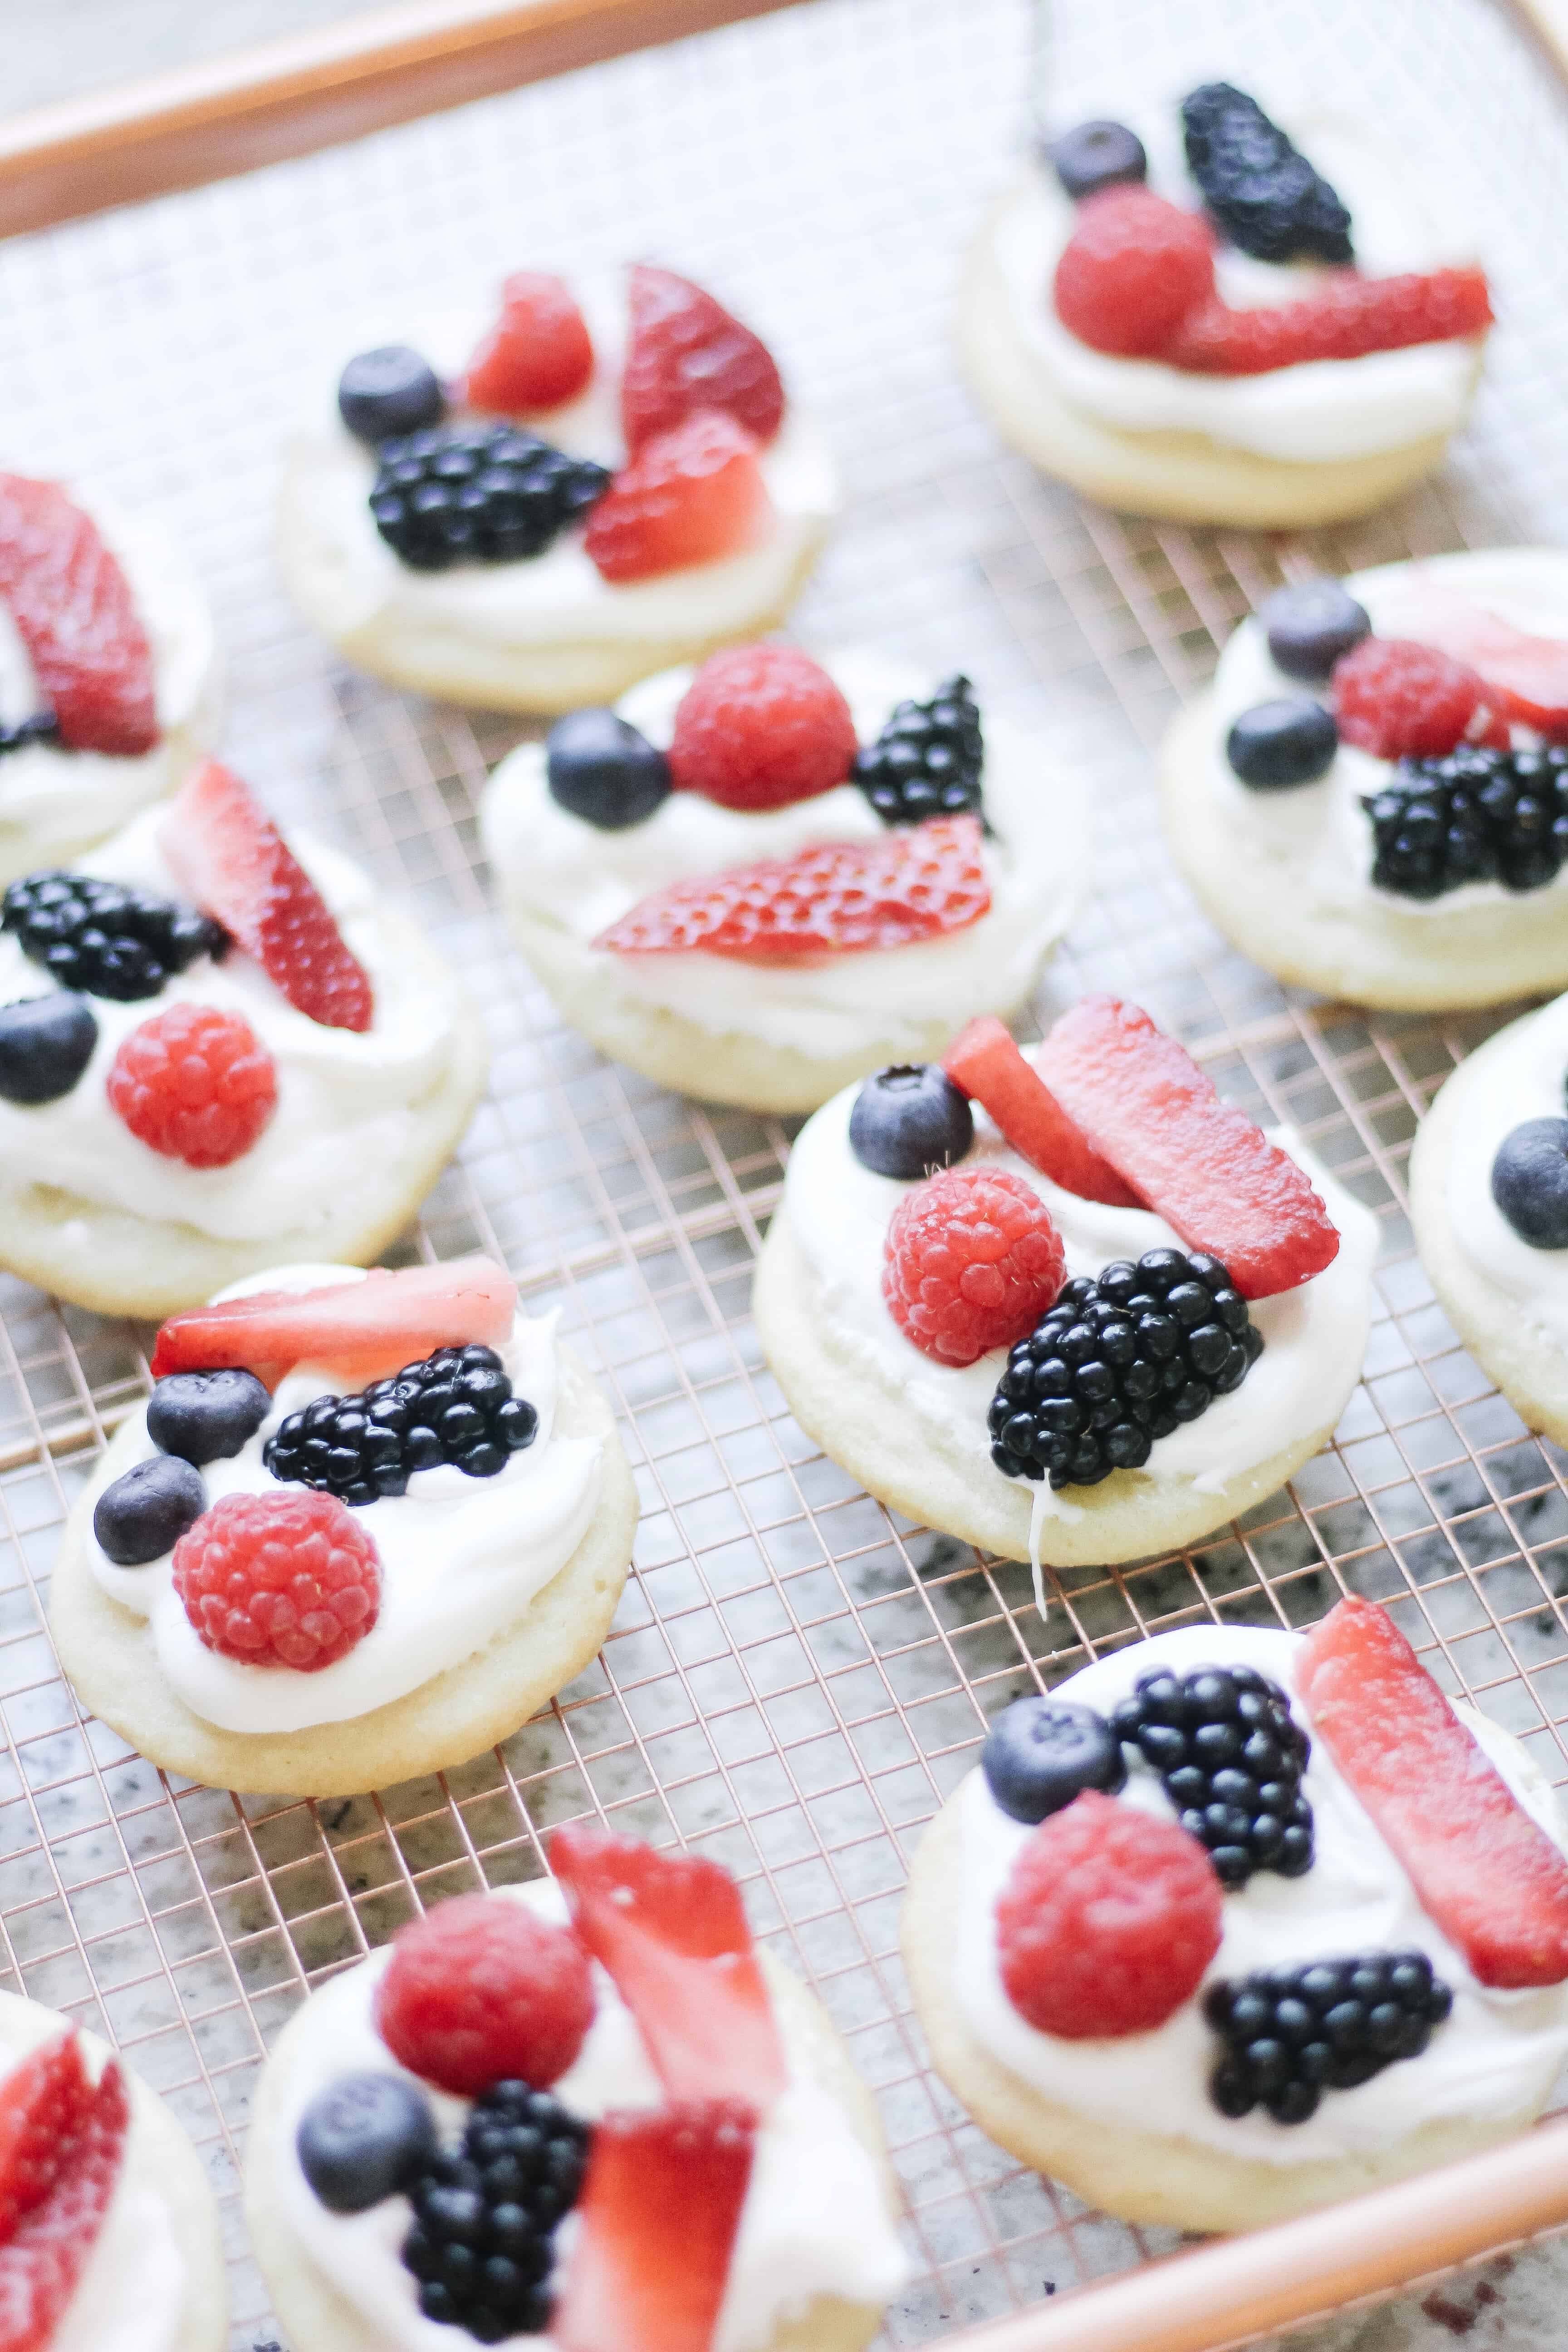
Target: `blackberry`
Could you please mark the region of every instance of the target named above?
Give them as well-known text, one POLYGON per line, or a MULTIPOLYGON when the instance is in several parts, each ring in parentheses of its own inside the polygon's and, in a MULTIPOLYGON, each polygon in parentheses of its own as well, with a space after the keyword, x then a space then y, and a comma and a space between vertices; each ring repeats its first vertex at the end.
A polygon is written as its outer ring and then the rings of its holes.
POLYGON ((1249 1668, 1214 1667, 1182 1675, 1162 1668, 1140 1676, 1133 1694, 1111 1711, 1110 1727, 1124 1744, 1135 1747, 1158 1774, 1184 1827, 1205 1847, 1223 1885, 1238 1888, 1259 1868, 1288 1877, 1302 1876, 1313 1861, 1313 1815, 1300 1784, 1310 1750, 1310 1740, 1293 1718, 1286 1695, 1275 1682, 1249 1668))
POLYGON ((10 883, 0 900, 0 930, 15 933, 25 954, 68 990, 123 1003, 158 996, 168 980, 203 955, 220 961, 232 942, 223 927, 204 913, 127 885, 71 871, 40 871, 10 883))
POLYGON ((968 677, 958 674, 940 684, 929 701, 904 700, 897 706, 874 743, 859 751, 851 774, 883 822, 889 826, 915 824, 933 816, 981 811, 984 746, 980 715, 968 677))
POLYGON ((0 723, 0 754, 26 749, 36 743, 58 741, 58 722, 51 712, 43 711, 26 718, 8 726, 0 723))
POLYGON ((1364 1953, 1213 1982, 1204 1998, 1205 2015, 1225 2046, 1210 2081, 1210 2098, 1222 2114, 1238 2119, 1260 2104, 1282 2126, 1303 2123, 1315 2112, 1324 2090, 1354 2088, 1398 2061, 1420 2055, 1452 2008, 1452 1990, 1435 1975, 1426 1956, 1416 1950, 1364 1953))
POLYGON ((1037 1479, 1048 1475, 1052 1488, 1097 1483, 1116 1469, 1142 1467, 1154 1442, 1198 1417, 1216 1397, 1238 1387, 1264 1345, 1223 1265, 1210 1255, 1163 1248, 1107 1265, 1097 1279, 1072 1277, 1032 1336, 1015 1344, 988 1414, 993 1459, 1005 1476, 1037 1479))
POLYGON ((498 1475, 510 1454, 533 1443, 539 1419, 533 1405, 515 1396, 499 1354, 484 1345, 443 1349, 358 1392, 323 1395, 285 1419, 263 1446, 263 1464, 275 1478, 327 1491, 351 1506, 405 1494, 411 1475, 448 1463, 474 1478, 498 1475))
POLYGON ((1468 882, 1494 880, 1521 894, 1552 881, 1568 855, 1568 745, 1514 751, 1465 746, 1443 756, 1402 760, 1384 789, 1361 800, 1373 829, 1374 850, 1372 879, 1378 887, 1418 900, 1431 900, 1468 882))
POLYGON ((553 2231, 577 2200, 586 2164, 590 2130, 552 2098, 519 2081, 500 2082, 473 2103, 459 2143, 438 2153, 416 2175, 408 2189, 416 2218, 402 2245, 402 2262, 419 2283, 419 2309, 433 2321, 462 2328, 481 2344, 498 2343, 516 2334, 542 2334, 550 2325, 553 2231))
POLYGON ((603 495, 612 478, 606 467, 570 457, 537 437, 504 423, 454 431, 432 427, 384 441, 377 450, 378 468, 369 503, 379 533, 405 564, 420 571, 439 571, 464 561, 507 562, 537 556, 603 495))
POLYGON ((1266 263, 1310 258, 1344 266, 1353 261, 1350 214, 1335 192, 1250 96, 1221 81, 1196 89, 1182 103, 1187 163, 1202 192, 1208 215, 1235 247, 1266 263))

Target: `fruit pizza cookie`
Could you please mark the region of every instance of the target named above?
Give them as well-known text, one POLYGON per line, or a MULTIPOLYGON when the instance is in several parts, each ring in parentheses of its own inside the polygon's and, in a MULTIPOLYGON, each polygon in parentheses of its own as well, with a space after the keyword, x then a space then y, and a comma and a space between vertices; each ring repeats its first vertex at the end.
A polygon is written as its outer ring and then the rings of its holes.
POLYGON ((626 295, 595 307, 591 325, 562 278, 527 270, 505 280, 499 317, 479 308, 434 316, 404 341, 360 351, 289 452, 282 492, 279 547, 286 583, 306 616, 354 664, 393 682, 484 708, 552 713, 613 698, 640 677, 779 622, 808 576, 838 502, 835 467, 817 433, 787 399, 774 360, 760 339, 698 286, 663 268, 636 265, 626 295))
POLYGON ((148 810, 75 867, 38 869, 13 881, 0 898, 0 1263, 72 1301, 109 1313, 165 1315, 262 1267, 294 1259, 368 1259, 404 1228, 463 1132, 484 1083, 489 1057, 478 1013, 420 931, 341 854, 303 839, 290 846, 235 774, 209 761, 184 782, 170 808, 148 810))
POLYGON ((870 2341, 905 2274, 877 2114, 823 2009, 771 1956, 754 1950, 736 1886, 721 1867, 573 1824, 556 1832, 548 1848, 556 1880, 447 1900, 312 1997, 284 2031, 266 2067, 247 2158, 247 2208, 254 2245, 294 2352, 460 2352, 466 2345, 554 2345, 562 2352, 854 2352, 870 2341))
POLYGON ((1345 580, 1312 579, 1281 588, 1237 628, 1223 653, 1213 688, 1175 720, 1163 752, 1163 815, 1170 848, 1215 924, 1247 956, 1282 978, 1357 1003, 1425 1010, 1489 1004, 1568 982, 1568 554, 1513 548, 1392 564, 1345 580))
POLYGON ((483 834, 514 936, 566 1017, 605 1053, 651 1077, 703 1097, 771 1110, 807 1110, 880 1062, 937 1055, 972 1014, 1016 1007, 1075 911, 1087 882, 1086 814, 1081 792, 1019 728, 982 717, 968 678, 957 675, 929 687, 860 656, 821 666, 796 646, 773 642, 731 648, 643 683, 614 709, 582 709, 557 721, 545 744, 519 747, 496 771, 482 812, 483 834))
POLYGON ((0 471, 0 885, 46 862, 72 856, 119 829, 139 811, 170 793, 216 739, 220 698, 218 656, 210 614, 185 562, 157 524, 58 483, 0 471))
POLYGON ((1347 1598, 1309 1633, 1204 1624, 1131 1644, 999 1715, 971 1772, 924 1833, 907 1895, 902 1941, 915 2002, 942 2077, 1000 2145, 1106 2210, 1134 2221, 1205 2231, 1254 2227, 1473 2151, 1523 2128, 1542 2111, 1568 2050, 1568 1834, 1553 1791, 1521 1748, 1497 1725, 1446 1699, 1385 1610, 1347 1598))
POLYGON ((1361 1370, 1369 1327, 1375 1220, 1289 1134, 1272 1139, 1219 1095, 1185 1051, 1135 1006, 1097 997, 1063 1014, 1042 1045, 1021 1051, 997 1020, 975 1021, 939 1065, 889 1067, 826 1105, 798 1136, 754 1283, 753 1309, 763 1348, 796 1420, 833 1458, 906 1516, 1008 1557, 1063 1564, 1125 1560, 1192 1543, 1271 1494, 1330 1437, 1361 1370))
POLYGON ((635 1489, 607 1404, 547 1318, 522 1315, 510 1276, 479 1257, 392 1273, 325 1265, 280 1267, 163 1325, 153 1353, 152 1398, 118 1433, 73 1512, 52 1582, 51 1623, 61 1664, 82 1702, 154 1762, 212 1786, 313 1796, 347 1795, 458 1764, 509 1736, 588 1664, 603 1643, 626 1576, 637 1513, 635 1489))
POLYGON ((1363 512, 1433 471, 1468 413, 1491 317, 1486 277, 1430 215, 1409 163, 1356 125, 1328 116, 1290 123, 1300 145, 1247 94, 1221 81, 1191 91, 1172 119, 1144 124, 1153 160, 1134 131, 1114 121, 1086 121, 1059 139, 991 216, 968 267, 960 310, 960 349, 973 388, 1003 435, 1050 474, 1115 508, 1184 520, 1269 528, 1322 523, 1363 512))
POLYGON ((107 2045, 32 2000, 0 1993, 0 2340, 9 2352, 223 2352, 228 2343, 227 2302, 217 2207, 202 2164, 168 2107, 114 2058, 107 2045))

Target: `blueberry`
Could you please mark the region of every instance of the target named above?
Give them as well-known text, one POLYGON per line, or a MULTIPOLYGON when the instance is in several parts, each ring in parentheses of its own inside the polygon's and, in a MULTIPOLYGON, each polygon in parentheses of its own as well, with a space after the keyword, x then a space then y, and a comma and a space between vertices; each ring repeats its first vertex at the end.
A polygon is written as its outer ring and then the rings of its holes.
POLYGON ((1266 631, 1270 654, 1276 667, 1293 678, 1313 683, 1326 682, 1336 662, 1371 634, 1371 617, 1337 580, 1322 577, 1282 586, 1267 599, 1258 615, 1266 631))
POLYGON ((0 1097, 23 1105, 39 1105, 67 1095, 77 1083, 92 1055, 98 1034, 97 1019, 81 995, 60 991, 0 1008, 0 1097))
POLYGON ((207 1507, 206 1490, 200 1473, 194 1465, 175 1456, 162 1454, 132 1467, 101 1493, 93 1512, 93 1532, 103 1552, 119 1566, 139 1566, 163 1557, 207 1507))
POLYGON ((1088 1788, 1113 1794, 1124 1786, 1127 1771, 1121 1743, 1104 1718, 1087 1706, 1050 1697, 1030 1696, 1013 1703, 994 1721, 983 1748, 981 1762, 991 1792, 1001 1810, 1016 1820, 1035 1824, 1065 1806, 1088 1788))
POLYGON ((338 387, 338 405, 343 423, 355 436, 372 445, 437 425, 445 414, 446 403, 441 384, 424 357, 406 346, 384 346, 357 355, 345 365, 338 387))
POLYGON ((1287 790, 1317 780, 1330 768, 1338 749, 1338 730, 1332 713, 1309 697, 1274 698, 1245 709, 1231 727, 1226 745, 1230 765, 1242 782, 1256 791, 1287 790))
POLYGON ((671 791, 668 760, 635 728, 608 709, 590 708, 567 714, 551 729, 546 743, 547 777, 551 796, 566 810, 602 830, 623 830, 642 823, 653 814, 671 791))
POLYGON ((1531 1246, 1543 1249, 1568 1249, 1568 1119, 1543 1117, 1521 1122, 1504 1138, 1491 1163, 1491 1194, 1498 1207, 1516 1234, 1531 1246))
POLYGON ((255 1374, 238 1368, 177 1373, 158 1382, 147 1409, 147 1429, 154 1443, 165 1453, 196 1465, 237 1454, 271 1411, 271 1395, 255 1374))
POLYGON ((933 1169, 954 1164, 965 1156, 973 1139, 973 1119, 968 1100, 938 1064, 886 1066, 865 1082, 851 1110, 848 1129, 849 1143, 860 1163, 875 1172, 904 1181, 923 1178, 933 1169))
POLYGON ((1068 196, 1077 200, 1111 184, 1144 182, 1147 173, 1147 158, 1142 142, 1130 129, 1113 121, 1102 120, 1082 123, 1047 145, 1046 152, 1068 196))
POLYGON ((315 2096, 302 2113, 295 2137, 300 2166, 318 2200, 334 2213, 363 2211, 408 2186, 437 2153, 437 2133, 430 2105, 416 2085, 393 2074, 367 2072, 342 2076, 315 2096))

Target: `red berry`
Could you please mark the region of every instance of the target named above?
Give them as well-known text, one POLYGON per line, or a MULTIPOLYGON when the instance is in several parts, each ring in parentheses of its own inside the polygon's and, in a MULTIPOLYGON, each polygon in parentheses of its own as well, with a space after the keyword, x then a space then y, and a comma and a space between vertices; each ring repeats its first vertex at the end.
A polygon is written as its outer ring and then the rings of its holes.
POLYGON ((620 954, 702 951, 762 963, 785 963, 826 953, 891 949, 952 932, 977 920, 991 906, 978 818, 967 814, 892 831, 876 840, 830 844, 676 883, 642 899, 594 943, 620 954))
POLYGON ((165 1012, 142 1024, 123 1039, 108 1075, 106 1088, 110 1105, 131 1131, 153 1150, 198 1169, 229 1165, 253 1147, 271 1118, 277 1104, 277 1074, 272 1058, 246 1021, 238 1013, 181 1001, 165 1012))
POLYGON ((1253 1119, 1220 1098, 1215 1087, 1177 1040, 1163 1034, 1142 1009, 1109 997, 1085 999, 1059 1019, 1037 1053, 1042 1076, 1094 1148, 1187 1245, 1221 1258, 1241 1296, 1251 1300, 1294 1287, 1322 1270, 1337 1255, 1341 1236, 1300 1164, 1267 1139, 1253 1119))
POLYGON ((1416 622, 1423 643, 1473 668, 1487 688, 1487 698, 1502 720, 1516 720, 1556 740, 1568 733, 1568 640, 1529 635, 1492 613, 1458 604, 1439 596, 1416 622))
POLYGON ((710 2352, 721 2313, 752 2163, 755 2119, 733 2100, 684 2101, 650 2113, 610 2112, 595 2127, 584 2183, 575 2210, 576 2234, 550 2327, 551 2342, 567 2352, 710 2352))
POLYGON ((752 436, 723 413, 705 409, 644 444, 590 511, 584 537, 585 551, 606 580, 617 585, 732 556, 757 542, 765 530, 773 509, 752 436))
POLYGON ((147 752, 159 741, 152 650, 124 574, 89 516, 73 505, 58 484, 0 473, 0 596, 27 649, 42 697, 56 717, 63 744, 71 749, 133 758, 147 752))
POLYGON ((1196 1990, 1222 1937, 1222 1890, 1205 1849, 1180 1825, 1088 1790, 1037 1827, 1020 1850, 994 1911, 1002 1981, 1014 2008, 1036 2029, 1067 2039, 1111 2037, 1150 2031, 1163 2024, 1196 1990))
POLYGON ((702 664, 677 709, 669 761, 674 783, 731 808, 751 811, 781 807, 826 792, 847 780, 858 747, 854 722, 847 699, 826 672, 802 649, 783 644, 763 644, 720 650, 702 664))
POLYGON ((1474 669, 1429 646, 1408 640, 1371 636, 1364 639, 1336 664, 1332 678, 1335 715, 1342 740, 1384 760, 1445 754, 1465 740, 1508 743, 1507 730, 1497 730, 1485 682, 1474 669))
POLYGON ((0 2247, 0 2352, 42 2352, 56 2340, 57 2325, 68 2305, 98 2239, 118 2185, 131 2119, 129 2099, 119 2064, 110 2061, 79 2113, 56 2178, 47 2195, 22 2218, 10 2240, 0 2247))
POLYGON ((1516 1799, 1385 1611, 1373 1602, 1352 1597, 1342 1600, 1305 1638, 1297 1683, 1315 1738, 1321 1741, 1409 1876, 1424 1910, 1461 1951, 1479 1983, 1507 1989, 1552 1986, 1568 1979, 1568 1860, 1516 1799))
POLYGON ((186 1310, 163 1324, 151 1363, 154 1380, 176 1371, 238 1366, 265 1376, 269 1368, 282 1374, 302 1360, 356 1373, 361 1384, 443 1348, 473 1342, 500 1346, 510 1335, 516 1305, 516 1284, 501 1267, 481 1255, 440 1265, 371 1270, 365 1279, 301 1293, 265 1292, 186 1310))
POLYGON ((332 1495, 308 1489, 222 1496, 178 1540, 171 1561, 174 1583, 192 1624, 205 1646, 249 1664, 317 1672, 344 1656, 374 1627, 380 1611, 381 1578, 377 1548, 354 1514, 332 1495))
POLYGON ((940 1171, 906 1192, 889 1220, 884 1245, 883 1296, 894 1318, 913 1345, 940 1362, 962 1367, 1028 1334, 1054 1302, 1064 1277, 1064 1249, 1056 1227, 1041 1198, 1023 1179, 990 1165, 979 1165, 940 1171))
POLYGON ((699 410, 723 411, 763 445, 774 437, 782 419, 785 398, 778 370, 764 343, 708 293, 668 269, 641 263, 630 270, 629 333, 621 389, 622 421, 627 449, 635 455, 656 435, 667 433, 699 410))
POLYGON ((321 1024, 363 1033, 373 1024, 374 999, 370 979, 349 948, 320 892, 242 781, 216 761, 209 761, 178 792, 159 838, 168 862, 201 908, 220 920, 268 974, 290 1005, 321 1024))
POLYGON ((1307 362, 1351 359, 1379 352, 1476 335, 1492 321, 1487 278, 1479 268, 1468 268, 1368 279, 1348 271, 1327 277, 1313 293, 1293 302, 1265 308, 1231 310, 1214 296, 1184 314, 1160 357, 1186 371, 1233 375, 1252 374, 1307 362))
POLYGON ((575 2062, 594 2018, 595 1999, 588 1954, 576 1936, 511 1900, 475 1893, 447 1900, 400 1931, 374 1998, 374 2025, 394 2056, 413 2073, 455 2095, 473 2098, 500 2080, 524 2080, 539 2090, 550 2086, 575 2062))
POLYGON ((1121 1207, 1143 1205, 1111 1167, 1096 1154, 996 1016, 983 1015, 970 1021, 943 1058, 943 1070, 968 1097, 979 1100, 1013 1149, 1063 1188, 1081 1197, 1121 1207))
POLYGON ((1186 314, 1213 293, 1214 281, 1212 234, 1199 215, 1186 212, 1142 185, 1115 185, 1089 196, 1078 208, 1077 226, 1058 259, 1054 284, 1056 312, 1068 331, 1093 349, 1124 357, 1162 355, 1186 314))
POLYGON ((552 409, 579 395, 592 378, 595 362, 591 337, 577 303, 563 278, 546 272, 522 271, 503 280, 501 315, 469 360, 463 395, 470 406, 508 415, 552 409))
POLYGON ((72 2142, 84 2122, 93 2097, 82 2063, 81 2045, 74 2031, 66 2032, 26 2055, 0 2083, 0 2246, 11 2241, 22 2218, 46 2199, 69 2158, 72 2142))

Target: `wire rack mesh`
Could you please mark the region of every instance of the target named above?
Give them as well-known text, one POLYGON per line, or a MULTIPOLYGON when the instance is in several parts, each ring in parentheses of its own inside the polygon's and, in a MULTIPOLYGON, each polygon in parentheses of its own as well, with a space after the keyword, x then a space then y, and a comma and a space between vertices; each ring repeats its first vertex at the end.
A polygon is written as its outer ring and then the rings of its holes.
MULTIPOLYGON (((463 958, 492 1030, 493 1087, 409 1246, 429 1256, 494 1248, 595 1359, 620 1412, 643 1496, 634 1576, 603 1656, 542 1717, 461 1771, 332 1805, 254 1801, 170 1782, 76 1707, 51 1654, 41 1610, 61 1522, 105 1434, 145 1391, 145 1333, 0 1286, 0 1976, 110 2033, 182 2115, 209 2160, 230 2227, 237 2347, 270 2333, 237 2215, 236 2163, 261 2054, 307 1991, 445 1893, 539 1873, 542 1832, 585 1811, 719 1857, 745 1880, 755 1922, 821 1991, 878 2093, 908 2199, 916 2280, 889 2326, 911 2342, 1136 2263, 1172 2242, 1089 2212, 992 2147, 927 2072, 895 1950, 906 1856, 1000 1704, 1119 1642, 1182 1622, 1306 1622, 1347 1587, 1388 1601, 1436 1671, 1520 1735, 1555 1780, 1568 1777, 1568 1479, 1456 1344, 1411 1249, 1401 1181, 1411 1133, 1432 1092, 1493 1020, 1372 1020, 1288 994, 1223 946, 1174 878, 1150 822, 1149 751, 1236 619, 1285 572, 1561 533, 1568 527, 1568 449, 1556 406, 1568 339, 1568 263, 1552 229, 1568 200, 1563 105, 1511 21, 1481 0, 1280 8, 1272 36, 1304 73, 1344 80, 1428 166, 1494 266, 1503 319, 1475 425, 1441 480, 1362 525, 1289 542, 1150 527, 1083 508, 996 446, 955 383, 943 331, 958 257, 1019 144, 1030 32, 1018 0, 817 1, 238 181, 24 240, 0 251, 4 461, 67 473, 172 513, 206 577, 231 659, 230 756, 285 815, 331 828, 463 958), (787 356, 797 394, 831 420, 851 493, 846 524, 798 619, 808 644, 869 643, 937 670, 962 667, 1089 775, 1101 816, 1100 890, 1042 988, 1040 1019, 1089 986, 1133 994, 1187 1039, 1230 1097, 1296 1128, 1383 1221, 1377 1315, 1364 1376, 1331 1445, 1273 1500, 1188 1556, 1058 1576, 1038 1614, 1026 1570, 890 1517, 800 1435, 784 1412, 747 1320, 751 1267, 788 1150, 781 1123, 677 1099, 603 1062, 561 1025, 498 931, 477 849, 473 810, 489 766, 524 730, 404 698, 338 671, 279 600, 268 552, 277 451, 308 366, 342 316, 531 263, 598 269, 651 251, 729 295, 787 356)), ((1212 28, 1197 73, 1244 72, 1258 11, 1057 3, 1055 61, 1093 81, 1106 27, 1163 99, 1179 88, 1172 29, 1212 28)))

